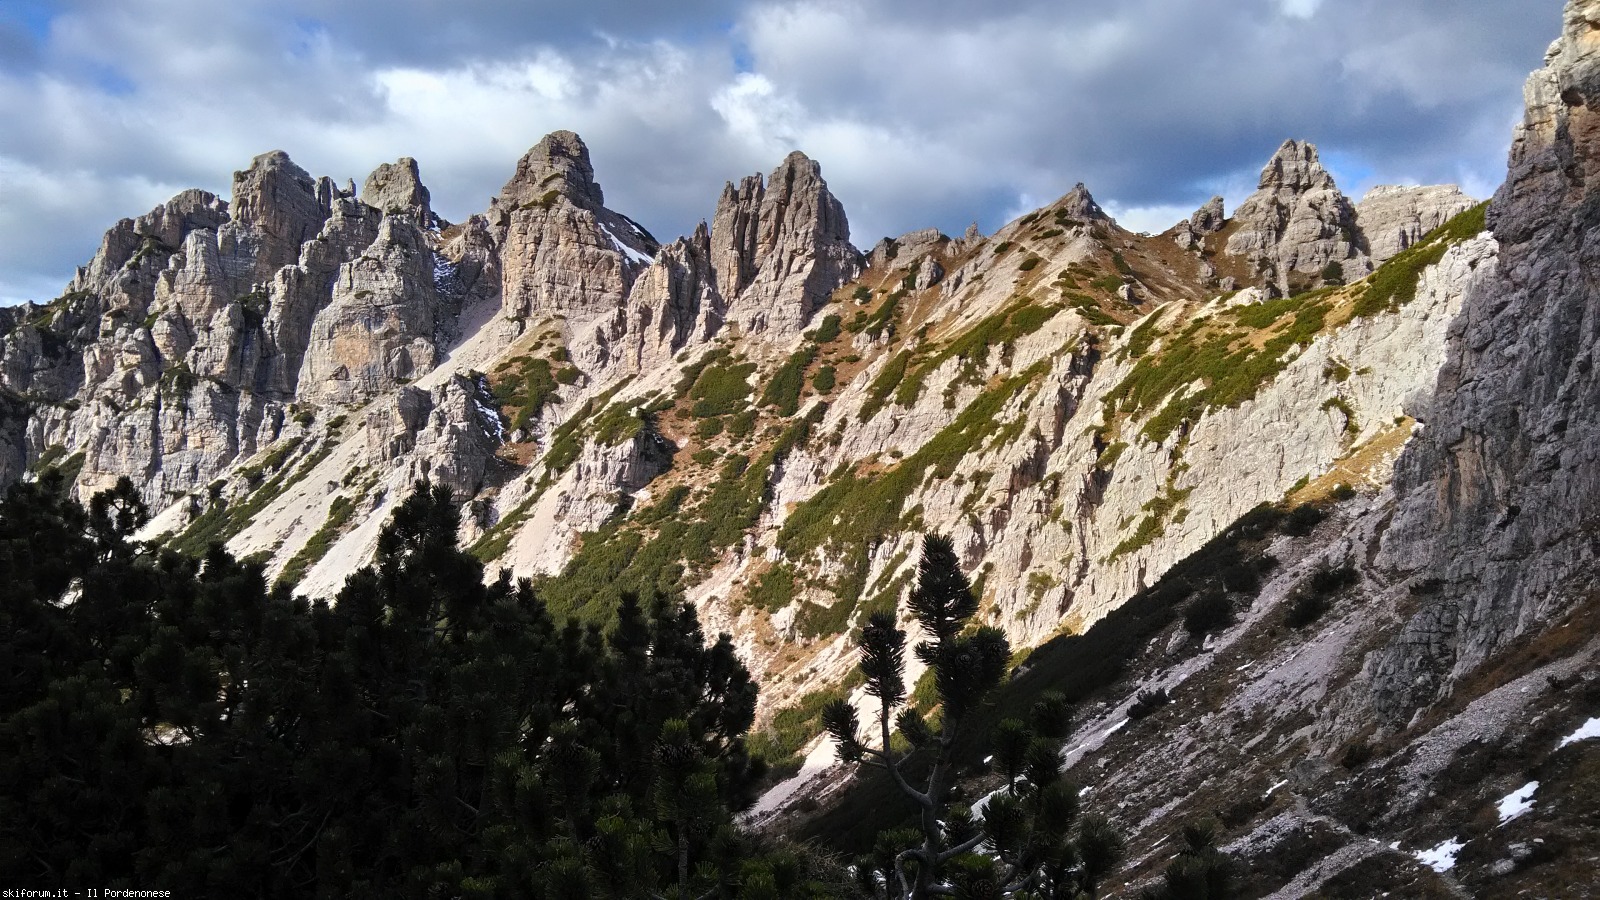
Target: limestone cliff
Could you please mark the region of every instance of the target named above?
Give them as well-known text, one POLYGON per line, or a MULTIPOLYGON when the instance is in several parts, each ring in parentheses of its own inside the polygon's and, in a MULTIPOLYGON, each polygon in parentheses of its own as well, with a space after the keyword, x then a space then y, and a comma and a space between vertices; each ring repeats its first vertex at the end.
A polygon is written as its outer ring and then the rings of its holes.
POLYGON ((1600 471, 1593 447, 1600 432, 1600 375, 1594 371, 1595 335, 1587 325, 1600 311, 1600 292, 1592 285, 1592 237, 1600 232, 1593 199, 1600 195, 1600 167, 1593 162, 1600 96, 1600 4, 1574 1, 1567 6, 1563 32, 1525 88, 1527 112, 1515 135, 1507 180, 1494 197, 1489 222, 1503 250, 1494 278, 1471 294, 1453 329, 1430 425, 1399 465, 1395 485, 1397 511, 1379 562, 1438 582, 1438 588, 1374 660, 1374 701, 1390 716, 1403 721, 1417 706, 1431 702, 1513 640, 1592 596, 1600 506, 1600 471))
POLYGON ((1476 201, 1465 195, 1454 185, 1418 187, 1406 187, 1385 185, 1372 188, 1355 207, 1356 222, 1367 243, 1367 250, 1373 265, 1379 265, 1411 246, 1428 233, 1474 205, 1476 201))

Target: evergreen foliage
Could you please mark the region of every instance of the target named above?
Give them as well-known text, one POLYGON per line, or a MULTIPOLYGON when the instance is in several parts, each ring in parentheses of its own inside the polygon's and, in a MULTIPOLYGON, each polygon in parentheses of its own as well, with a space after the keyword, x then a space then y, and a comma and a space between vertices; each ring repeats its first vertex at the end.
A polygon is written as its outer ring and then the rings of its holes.
POLYGON ((1220 827, 1216 821, 1208 819, 1184 825, 1180 833, 1181 849, 1164 871, 1162 884, 1142 892, 1140 900, 1224 900, 1234 896, 1239 866, 1237 861, 1217 846, 1220 827))
POLYGON ((1061 748, 1071 717, 1064 697, 1049 694, 1035 703, 1029 723, 1007 718, 994 730, 995 755, 1008 780, 1005 789, 991 796, 980 813, 949 803, 956 743, 977 708, 1004 680, 1010 650, 1000 631, 971 624, 979 606, 948 537, 925 534, 917 581, 907 605, 926 637, 912 651, 933 673, 940 706, 938 721, 930 721, 914 706, 904 707, 907 634, 898 628, 892 611, 874 613, 863 626, 857 640, 866 693, 879 701, 873 745, 861 738, 858 710, 841 697, 822 709, 823 722, 844 760, 885 770, 917 811, 917 827, 881 832, 873 853, 857 860, 858 884, 868 896, 910 900, 947 895, 974 897, 1029 896, 1048 898, 1095 895, 1098 883, 1120 858, 1121 846, 1102 819, 1078 821, 1078 789, 1063 778, 1061 748), (917 753, 924 756, 914 774, 909 764, 917 753), (909 755, 897 748, 896 735, 910 748, 909 755), (1087 848, 1093 865, 1086 865, 1079 844, 1087 848), (984 843, 990 855, 975 852, 984 843))
POLYGON ((0 694, 0 872, 33 886, 167 889, 177 896, 768 897, 835 896, 827 867, 812 856, 759 844, 731 826, 760 770, 745 751, 743 735, 753 719, 756 689, 725 635, 708 645, 689 606, 623 597, 611 629, 555 619, 526 582, 484 581, 481 564, 455 546, 458 513, 444 488, 421 484, 381 533, 375 563, 352 576, 332 606, 268 588, 259 565, 237 562, 216 545, 200 559, 132 541, 146 511, 126 479, 85 509, 65 497, 63 480, 17 484, 0 504, 0 656, 8 688, 0 694))

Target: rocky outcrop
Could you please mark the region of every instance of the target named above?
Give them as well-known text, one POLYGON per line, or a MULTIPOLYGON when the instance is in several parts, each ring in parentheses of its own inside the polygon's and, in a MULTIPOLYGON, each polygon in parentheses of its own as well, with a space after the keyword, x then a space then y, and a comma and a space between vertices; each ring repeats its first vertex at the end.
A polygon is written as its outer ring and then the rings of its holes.
POLYGON ((1065 217, 1083 223, 1100 221, 1109 222, 1110 218, 1097 203, 1083 183, 1079 181, 1073 189, 1057 201, 1053 206, 1065 217))
POLYGON ((1262 171, 1257 190, 1235 209, 1233 220, 1238 229, 1227 239, 1226 252, 1247 258, 1261 282, 1287 294, 1323 284, 1326 271, 1347 282, 1364 276, 1372 269, 1363 251, 1354 208, 1322 166, 1316 148, 1307 142, 1285 141, 1262 171))
POLYGON ((1180 222, 1174 229, 1174 240, 1184 250, 1194 250, 1200 247, 1205 236, 1220 232, 1226 223, 1222 196, 1213 196, 1207 203, 1198 208, 1191 217, 1180 222))
POLYGON ((372 244, 355 260, 340 267, 330 303, 315 317, 300 376, 302 400, 343 405, 362 401, 410 381, 434 367, 439 360, 438 333, 453 312, 443 306, 434 285, 434 254, 422 231, 407 218, 386 215, 372 244))
POLYGON ((1454 185, 1411 187, 1383 185, 1372 188, 1355 207, 1356 221, 1367 246, 1372 265, 1377 266, 1414 244, 1423 236, 1476 204, 1474 200, 1463 193, 1454 185))
POLYGON ((1203 205, 1191 216, 1189 221, 1196 232, 1203 234, 1214 233, 1221 230, 1225 226, 1224 205, 1222 196, 1213 196, 1207 203, 1203 205))
POLYGON ((230 285, 239 295, 269 282, 279 269, 298 262, 302 245, 316 236, 330 213, 331 197, 336 190, 326 178, 319 184, 282 151, 275 151, 256 157, 248 169, 233 174, 231 221, 220 228, 218 238, 219 250, 230 285))
POLYGON ((624 371, 647 372, 667 366, 681 349, 710 340, 723 326, 727 306, 716 290, 710 260, 709 234, 703 222, 690 237, 680 239, 662 248, 651 264, 632 285, 626 305, 612 322, 596 326, 595 344, 601 348, 607 362, 620 364, 624 371))
POLYGON ((587 146, 572 132, 556 132, 543 139, 519 160, 514 174, 491 204, 486 217, 500 251, 504 315, 525 320, 561 315, 578 321, 611 314, 621 305, 634 279, 649 264, 659 245, 640 225, 604 207, 602 190, 596 182, 587 146))
POLYGON ((436 223, 430 204, 430 192, 421 182, 419 168, 415 159, 403 156, 395 163, 382 163, 367 177, 360 195, 361 201, 387 215, 403 216, 422 227, 430 227, 436 223))
POLYGON ((1600 41, 1600 1, 1575 0, 1566 6, 1564 33, 1525 88, 1526 113, 1513 141, 1508 179, 1492 200, 1488 222, 1502 248, 1496 277, 1471 293, 1451 331, 1448 357, 1439 377, 1437 401, 1425 432, 1400 460, 1395 481, 1398 508, 1379 563, 1429 581, 1420 608, 1397 638, 1377 654, 1372 665, 1373 699, 1391 724, 1404 724, 1415 708, 1433 700, 1513 638, 1542 624, 1595 587, 1595 561, 1600 548, 1600 375, 1595 362, 1600 343, 1590 325, 1600 314, 1600 294, 1591 277, 1599 229, 1600 167, 1594 151, 1600 136, 1600 41))
POLYGON ((505 435, 492 398, 481 380, 455 374, 432 391, 406 386, 397 390, 390 401, 370 409, 366 417, 366 462, 385 473, 398 466, 404 470, 404 478, 388 480, 406 485, 424 477, 449 487, 460 500, 475 497, 501 465, 495 454, 505 435))
POLYGON ((711 260, 718 290, 728 305, 729 317, 747 334, 769 332, 775 341, 798 335, 835 289, 855 277, 862 267, 861 254, 849 243, 849 226, 843 207, 828 189, 818 164, 801 153, 793 152, 764 180, 757 174, 725 187, 717 206, 710 233, 711 260))

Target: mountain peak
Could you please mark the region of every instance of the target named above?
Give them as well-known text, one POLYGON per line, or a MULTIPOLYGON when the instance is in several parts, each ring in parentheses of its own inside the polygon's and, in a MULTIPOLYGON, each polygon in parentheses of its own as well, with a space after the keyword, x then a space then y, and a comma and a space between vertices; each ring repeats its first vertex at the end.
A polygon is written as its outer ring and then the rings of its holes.
POLYGON ((1316 189, 1335 189, 1334 179, 1321 165, 1317 147, 1309 142, 1287 139, 1279 148, 1263 169, 1257 187, 1262 190, 1285 189, 1295 191, 1304 191, 1316 189))
POLYGON ((361 199, 367 204, 385 212, 403 211, 412 214, 420 222, 427 223, 432 217, 429 191, 421 182, 418 165, 415 159, 402 156, 397 162, 380 164, 365 180, 361 193, 361 199))
POLYGON ((558 191, 581 208, 598 208, 604 205, 603 191, 596 182, 588 148, 580 136, 573 132, 562 130, 547 134, 518 161, 515 173, 502 189, 500 199, 516 206, 538 201, 552 190, 558 191))
POLYGON ((1089 221, 1110 221, 1111 217, 1107 215, 1094 199, 1084 183, 1080 182, 1057 202, 1060 210, 1071 218, 1089 221))

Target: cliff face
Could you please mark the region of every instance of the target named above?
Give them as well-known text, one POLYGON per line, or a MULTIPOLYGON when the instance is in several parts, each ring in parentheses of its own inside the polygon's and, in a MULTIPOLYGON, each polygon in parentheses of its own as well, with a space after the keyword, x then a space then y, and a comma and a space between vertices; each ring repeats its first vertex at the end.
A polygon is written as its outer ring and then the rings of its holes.
POLYGON ((1389 715, 1402 720, 1526 631, 1535 630, 1592 593, 1599 505, 1595 442, 1600 433, 1600 376, 1594 371, 1595 333, 1590 324, 1600 312, 1600 293, 1592 284, 1600 166, 1593 162, 1600 119, 1591 106, 1600 99, 1600 3, 1574 2, 1567 7, 1563 33, 1525 89, 1527 112, 1514 140, 1507 180, 1494 197, 1489 222, 1503 250, 1494 278, 1472 294, 1453 326, 1430 426, 1402 460, 1395 481, 1398 510, 1380 562, 1443 583, 1375 661, 1374 699, 1389 715))
POLYGON ((1426 234, 1475 205, 1475 201, 1453 186, 1402 187, 1398 186, 1378 186, 1370 190, 1354 208, 1355 219, 1367 244, 1367 252, 1374 266, 1379 265, 1416 243, 1426 234))

